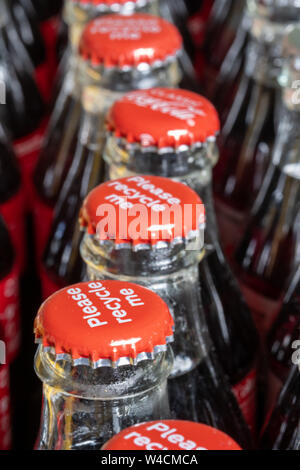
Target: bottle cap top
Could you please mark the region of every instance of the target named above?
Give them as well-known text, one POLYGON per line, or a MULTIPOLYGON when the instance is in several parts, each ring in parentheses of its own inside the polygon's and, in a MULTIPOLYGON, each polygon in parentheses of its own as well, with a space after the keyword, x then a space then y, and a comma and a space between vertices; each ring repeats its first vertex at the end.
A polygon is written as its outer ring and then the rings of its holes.
POLYGON ((220 123, 217 112, 214 107, 206 98, 189 91, 167 88, 156 88, 148 90, 134 91, 127 94, 114 104, 108 116, 108 129, 114 133, 116 137, 125 138, 129 144, 138 143, 144 147, 173 148, 200 145, 204 143, 210 138, 214 138, 220 129, 220 123))
POLYGON ((94 66, 116 67, 122 69, 129 69, 134 67, 151 66, 161 66, 162 63, 173 60, 181 50, 182 46, 182 39, 178 31, 175 26, 163 19, 152 15, 138 13, 130 16, 112 15, 108 15, 92 20, 86 27, 82 35, 79 48, 81 57, 90 62, 94 66))
POLYGON ((191 239, 200 238, 200 228, 204 230, 205 222, 205 210, 202 201, 198 195, 186 185, 165 178, 153 176, 134 176, 105 183, 94 189, 85 199, 80 216, 81 226, 86 228, 88 233, 101 243, 109 241, 113 241, 118 249, 130 245, 136 251, 153 247, 158 248, 164 248, 170 244, 176 244, 191 239))
POLYGON ((139 424, 123 431, 114 437, 104 445, 103 450, 154 450, 152 451, 167 450, 195 451, 200 450, 242 450, 237 443, 224 433, 206 425, 200 424, 193 422, 167 420, 169 421, 158 421, 139 424))
POLYGON ((112 10, 114 9, 118 10, 118 6, 128 4, 138 4, 145 5, 148 3, 152 2, 154 0, 72 0, 72 3, 80 5, 93 6, 97 7, 97 8, 102 6, 105 7, 109 6, 112 10))
POLYGON ((158 295, 143 287, 130 283, 115 281, 93 281, 70 286, 57 292, 44 302, 39 311, 35 321, 35 334, 36 342, 55 352, 57 360, 71 360, 74 365, 88 365, 94 368, 103 367, 113 367, 137 363, 143 360, 153 359, 158 353, 166 350, 167 344, 173 340, 173 320, 166 304, 158 295))

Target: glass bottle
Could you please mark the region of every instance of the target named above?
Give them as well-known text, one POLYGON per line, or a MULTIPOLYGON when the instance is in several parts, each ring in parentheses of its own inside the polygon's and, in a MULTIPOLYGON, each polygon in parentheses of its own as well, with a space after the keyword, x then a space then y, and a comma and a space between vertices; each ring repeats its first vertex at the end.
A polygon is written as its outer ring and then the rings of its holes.
POLYGON ((250 444, 249 433, 236 400, 230 389, 228 380, 217 359, 209 337, 200 296, 198 265, 203 252, 204 242, 204 206, 198 195, 184 184, 166 178, 151 176, 133 176, 105 183, 93 190, 86 199, 81 212, 80 221, 86 232, 81 247, 82 256, 87 265, 87 275, 90 280, 109 279, 117 279, 136 283, 155 291, 168 305, 175 322, 175 338, 173 346, 175 360, 169 383, 169 393, 172 418, 204 423, 221 430, 231 436, 244 448, 249 448, 250 444))
POLYGON ((100 450, 101 446, 116 433, 129 426, 152 419, 169 418, 169 407, 167 391, 167 379, 172 367, 173 354, 169 345, 173 336, 173 321, 167 306, 159 297, 147 289, 130 283, 110 281, 77 284, 57 292, 40 307, 35 323, 35 339, 40 345, 35 356, 35 371, 43 383, 43 404, 40 433, 37 447, 41 450, 100 450))
POLYGON ((291 371, 281 392, 274 410, 262 436, 260 445, 262 449, 269 450, 299 450, 300 448, 299 430, 300 396, 300 383, 299 366, 294 366, 291 371))
POLYGON ((293 0, 284 3, 270 2, 266 3, 261 0, 248 0, 248 13, 252 24, 247 52, 246 63, 231 108, 225 121, 220 139, 220 150, 221 156, 215 172, 215 190, 217 214, 225 252, 231 259, 237 246, 243 235, 246 223, 256 197, 263 183, 271 158, 279 117, 277 105, 277 98, 279 94, 279 89, 277 80, 281 70, 282 60, 282 40, 286 26, 291 23, 296 23, 300 18, 300 11, 299 4, 293 0))
POLYGON ((195 0, 188 3, 189 17, 188 24, 188 28, 192 38, 194 45, 196 48, 195 69, 201 73, 202 71, 203 62, 198 62, 199 54, 199 48, 201 48, 204 42, 206 25, 210 16, 214 2, 216 0, 203 0, 199 6, 199 1, 195 0), (198 64, 200 68, 198 70, 198 64))
POLYGON ((40 91, 45 100, 49 100, 49 74, 45 44, 39 26, 38 20, 31 0, 11 0, 10 5, 13 20, 17 30, 35 68, 35 78, 40 91))
POLYGON ((218 110, 222 119, 225 114, 236 89, 236 84, 244 63, 245 50, 248 38, 249 20, 246 10, 246 0, 237 2, 233 0, 218 0, 214 2, 207 24, 204 44, 202 48, 203 60, 203 66, 201 83, 204 95, 214 103, 218 110))
MULTIPOLYGON (((10 404, 10 395, 9 372, 9 367, 7 364, 3 364, 0 360, 0 450, 11 450, 12 444, 11 427, 10 404)), ((0 340, 4 340, 2 335, 0 332, 0 340)))
POLYGON ((223 433, 205 425, 187 421, 165 420, 155 421, 139 424, 123 431, 114 437, 102 447, 102 450, 136 450, 143 451, 148 450, 155 451, 168 450, 187 451, 210 450, 241 450, 240 446, 229 437, 223 433))
POLYGON ((0 5, 1 22, 0 27, 0 53, 1 103, 5 104, 0 106, 0 115, 2 123, 6 126, 10 133, 14 144, 14 149, 19 161, 22 172, 22 176, 26 193, 26 204, 31 207, 33 196, 32 177, 32 173, 42 141, 44 128, 44 104, 34 79, 34 71, 30 59, 13 23, 6 0, 3 0, 0 5))
MULTIPOLYGON (((79 67, 80 58, 78 54, 78 44, 81 32, 88 20, 101 13, 97 7, 97 3, 93 2, 87 6, 87 1, 80 5, 69 0, 66 3, 64 16, 70 27, 69 35, 70 47, 67 64, 67 69, 53 109, 41 152, 33 176, 35 191, 35 199, 34 214, 37 257, 39 261, 39 269, 45 298, 54 288, 50 285, 41 263, 42 256, 49 236, 54 213, 54 208, 69 170, 75 150, 76 138, 79 131, 80 120, 82 112, 81 99, 83 82, 80 80, 81 74, 79 67), (43 220, 42 227, 39 220, 43 220)), ((84 81, 92 82, 97 86, 101 78, 86 77, 84 81)), ((104 12, 109 12, 112 7, 110 1, 104 12)), ((150 8, 152 2, 146 1, 145 5, 150 8)), ((113 5, 122 7, 122 2, 113 5)), ((105 3, 101 0, 100 4, 104 7, 105 3)), ((133 7, 131 3, 130 12, 133 7)), ((129 11, 125 8, 124 12, 129 11)))
POLYGON ((280 310, 286 283, 299 262, 299 237, 298 239, 300 189, 299 162, 300 138, 299 130, 300 118, 300 102, 297 98, 298 90, 294 88, 299 76, 299 69, 297 65, 299 58, 299 48, 300 28, 295 26, 285 38, 285 50, 286 62, 280 80, 282 87, 282 105, 280 113, 280 121, 271 164, 256 202, 244 235, 235 256, 240 283, 259 330, 263 337, 268 332, 280 310))
POLYGON ((3 332, 6 350, 6 363, 10 364, 18 356, 20 345, 20 329, 19 306, 19 290, 18 286, 19 276, 19 272, 15 264, 15 254, 12 242, 7 228, 1 216, 0 217, 0 242, 1 246, 0 269, 0 328, 3 332))
POLYGON ((288 289, 284 299, 283 305, 277 319, 274 324, 269 334, 267 339, 269 366, 269 372, 268 389, 269 393, 268 400, 268 410, 272 411, 278 395, 284 384, 292 367, 292 355, 294 342, 298 340, 300 335, 300 269, 299 266, 293 275, 290 282, 288 282, 288 289))
POLYGON ((256 374, 257 336, 251 315, 241 295, 238 285, 231 272, 220 246, 211 193, 212 171, 217 159, 216 135, 219 130, 219 120, 214 107, 202 96, 182 90, 156 88, 148 90, 128 93, 113 105, 108 117, 108 126, 109 132, 104 156, 108 169, 108 174, 111 180, 136 174, 147 174, 164 176, 185 183, 199 194, 206 207, 207 225, 207 244, 206 255, 199 265, 202 302, 206 319, 214 345, 223 368, 229 377, 232 388, 243 411, 248 424, 254 431, 256 418, 256 374), (129 114, 133 119, 128 121, 129 114))
POLYGON ((77 216, 84 198, 89 191, 104 180, 104 165, 101 157, 105 139, 105 131, 104 122, 107 111, 114 101, 122 96, 126 91, 159 85, 164 86, 178 84, 180 77, 178 69, 177 56, 181 47, 181 37, 174 26, 160 18, 144 14, 137 14, 130 16, 109 15, 92 21, 86 28, 81 41, 81 53, 85 66, 82 91, 82 112, 79 129, 74 137, 74 146, 71 155, 72 163, 56 203, 55 214, 44 256, 44 264, 48 275, 53 281, 52 290, 79 280, 84 267, 79 252, 79 246, 82 237, 77 224, 77 216), (141 57, 138 50, 147 51, 141 57), (118 33, 110 35, 110 30, 118 33), (126 39, 128 33, 132 39, 126 39))

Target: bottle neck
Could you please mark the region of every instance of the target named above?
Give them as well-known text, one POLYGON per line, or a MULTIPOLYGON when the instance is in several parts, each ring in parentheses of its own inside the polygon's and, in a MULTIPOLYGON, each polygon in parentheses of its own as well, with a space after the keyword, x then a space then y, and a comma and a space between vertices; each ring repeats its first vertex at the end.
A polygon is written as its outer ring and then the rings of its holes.
POLYGON ((110 180, 142 174, 146 174, 167 177, 186 184, 200 196, 206 208, 206 232, 205 236, 207 248, 210 245, 209 249, 214 248, 221 252, 219 238, 212 193, 212 171, 218 160, 219 156, 219 152, 215 138, 210 139, 200 147, 181 151, 177 151, 159 152, 158 149, 144 149, 138 145, 127 145, 123 139, 116 138, 112 135, 108 135, 104 152, 104 157, 108 170, 108 176, 110 180))
POLYGON ((46 352, 41 345, 36 353, 35 364, 36 373, 43 382, 43 406, 39 445, 39 449, 50 450, 83 450, 98 449, 115 434, 125 428, 140 422, 156 419, 168 418, 170 414, 167 391, 167 380, 172 367, 172 351, 168 346, 166 352, 157 354, 154 360, 141 362, 135 366, 123 366, 116 368, 105 367, 96 369, 86 366, 72 366, 71 362, 65 360, 55 361, 55 356, 50 352, 46 352))
POLYGON ((158 294, 168 305, 175 322, 175 338, 172 348, 174 352, 175 358, 172 376, 180 376, 195 368, 207 354, 210 349, 210 345, 200 297, 198 265, 204 254, 200 249, 201 241, 188 244, 184 247, 177 245, 169 248, 134 251, 130 248, 118 249, 114 243, 97 243, 96 239, 86 234, 81 245, 81 255, 87 266, 87 275, 90 280, 108 279, 113 280, 121 280, 138 284, 150 289, 158 294))

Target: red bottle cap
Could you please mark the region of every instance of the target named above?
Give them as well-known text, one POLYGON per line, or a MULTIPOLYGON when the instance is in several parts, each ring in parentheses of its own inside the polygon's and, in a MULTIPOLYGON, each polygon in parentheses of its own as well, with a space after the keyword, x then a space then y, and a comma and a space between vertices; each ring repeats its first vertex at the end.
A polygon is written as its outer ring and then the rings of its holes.
POLYGON ((220 129, 220 121, 216 110, 212 104, 204 97, 189 91, 167 88, 156 88, 148 90, 135 91, 127 94, 114 104, 108 116, 108 129, 114 133, 116 137, 125 138, 129 144, 136 143, 140 144, 144 147, 175 148, 182 146, 192 146, 206 142, 210 138, 214 138, 220 129))
POLYGON ((90 365, 94 368, 135 364, 143 360, 153 359, 156 354, 166 350, 166 345, 173 340, 173 320, 166 304, 158 295, 143 287, 130 283, 115 281, 93 281, 70 286, 55 293, 42 304, 35 321, 35 340, 45 347, 55 351, 57 359, 71 359, 74 365, 90 365))
POLYGON ((163 19, 152 15, 144 14, 141 13, 128 16, 116 15, 108 15, 94 19, 86 27, 81 38, 79 49, 81 57, 86 60, 90 61, 93 66, 103 65, 106 67, 116 67, 126 69, 139 66, 141 64, 147 64, 152 66, 161 65, 161 63, 174 58, 182 48, 182 39, 178 31, 175 26, 163 19))
POLYGON ((237 443, 224 433, 211 427, 193 422, 168 420, 170 421, 158 421, 139 424, 123 431, 114 437, 107 443, 103 446, 102 450, 150 450, 154 451, 167 450, 189 451, 206 450, 242 450, 237 443))
POLYGON ((97 187, 85 199, 80 216, 81 226, 87 228, 87 232, 101 242, 112 240, 118 247, 130 243, 134 249, 150 248, 152 246, 163 247, 167 244, 181 242, 199 235, 199 230, 205 227, 205 210, 202 201, 198 195, 186 185, 165 178, 153 176, 142 176, 138 175, 108 182, 97 187))

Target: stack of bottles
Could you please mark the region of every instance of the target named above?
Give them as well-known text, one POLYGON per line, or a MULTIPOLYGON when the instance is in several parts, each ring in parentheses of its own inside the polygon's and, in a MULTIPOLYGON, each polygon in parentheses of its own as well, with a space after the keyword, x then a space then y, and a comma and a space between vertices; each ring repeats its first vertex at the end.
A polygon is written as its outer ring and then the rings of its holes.
POLYGON ((226 0, 0 0, 0 241, 0 449, 87 450, 207 450, 298 449, 300 440, 298 428, 300 405, 300 142, 299 133, 300 89, 300 7, 298 1, 226 0))

